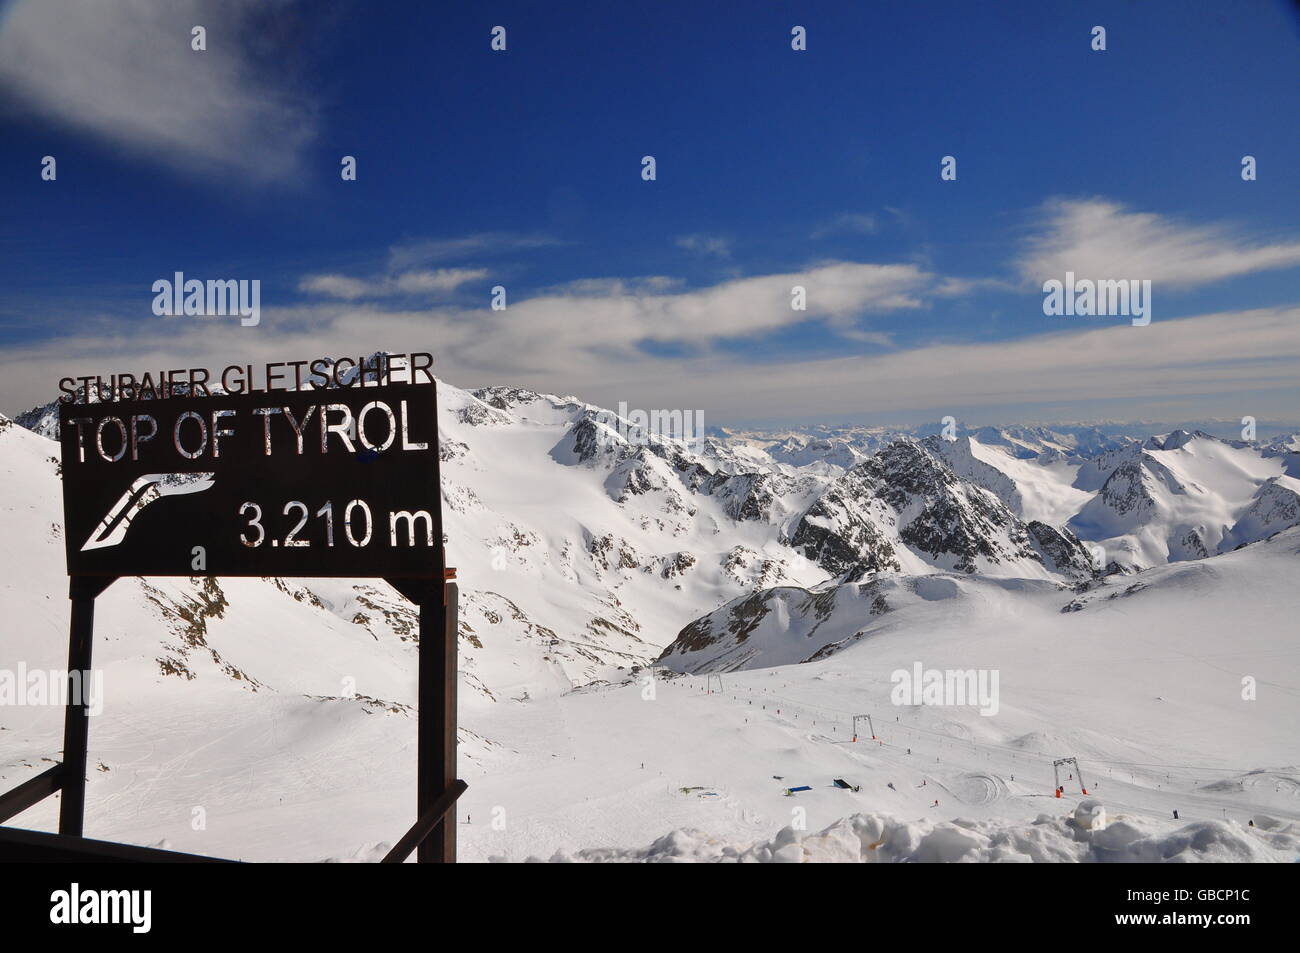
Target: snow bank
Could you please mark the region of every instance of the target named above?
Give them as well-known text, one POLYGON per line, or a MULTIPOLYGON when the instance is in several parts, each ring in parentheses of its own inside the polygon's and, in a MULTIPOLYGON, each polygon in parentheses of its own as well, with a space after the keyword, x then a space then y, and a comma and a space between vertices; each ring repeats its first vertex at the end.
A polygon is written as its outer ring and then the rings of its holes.
POLYGON ((1291 862, 1300 859, 1300 825, 1292 823, 1274 830, 1251 829, 1230 821, 1200 821, 1169 829, 1148 818, 1115 817, 1104 829, 1087 830, 1069 818, 1040 814, 1033 822, 975 821, 960 818, 944 822, 901 820, 890 815, 872 813, 847 816, 816 834, 802 834, 787 826, 772 839, 746 847, 724 842, 696 829, 675 830, 644 848, 597 848, 574 851, 558 850, 549 860, 553 863, 641 862, 646 863, 847 863, 1110 862, 1291 862))

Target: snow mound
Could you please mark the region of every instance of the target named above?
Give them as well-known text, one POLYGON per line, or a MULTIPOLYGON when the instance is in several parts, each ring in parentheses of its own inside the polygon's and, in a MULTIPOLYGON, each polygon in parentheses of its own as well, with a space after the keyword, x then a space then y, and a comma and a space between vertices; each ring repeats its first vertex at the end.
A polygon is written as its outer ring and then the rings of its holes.
POLYGON ((596 848, 572 852, 560 849, 549 860, 553 863, 629 862, 634 863, 843 863, 1128 862, 1132 863, 1245 862, 1291 862, 1300 854, 1300 829, 1294 823, 1268 831, 1223 821, 1201 821, 1165 830, 1149 819, 1116 818, 1109 826, 1085 826, 1074 819, 1040 814, 1033 822, 977 821, 959 818, 949 821, 904 821, 887 814, 870 813, 844 817, 816 834, 802 834, 787 826, 771 839, 746 846, 728 843, 697 830, 683 828, 662 836, 645 848, 596 848))

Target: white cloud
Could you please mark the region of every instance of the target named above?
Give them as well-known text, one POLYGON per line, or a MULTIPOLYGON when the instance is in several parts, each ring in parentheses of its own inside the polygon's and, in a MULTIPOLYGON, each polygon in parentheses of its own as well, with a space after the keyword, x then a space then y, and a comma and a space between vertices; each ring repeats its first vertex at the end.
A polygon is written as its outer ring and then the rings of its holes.
POLYGON ((304 277, 299 283, 299 290, 306 293, 323 295, 346 300, 355 300, 369 295, 370 282, 337 274, 321 274, 304 277))
POLYGON ((809 236, 813 239, 818 239, 837 234, 874 234, 877 230, 878 224, 874 216, 860 213, 845 213, 817 226, 809 236))
POLYGON ((308 275, 299 281, 299 291, 350 301, 366 298, 387 297, 400 294, 434 294, 454 291, 463 284, 487 278, 487 269, 451 268, 447 269, 407 271, 397 275, 371 279, 362 279, 336 274, 308 275))
POLYGON ((1073 271, 1078 279, 1150 279, 1157 288, 1182 290, 1256 272, 1300 265, 1300 241, 1261 244, 1244 241, 1225 226, 1191 226, 1154 214, 1129 211, 1123 205, 1107 200, 1057 200, 1047 203, 1043 209, 1044 232, 1030 239, 1015 265, 1024 280, 1039 287, 1045 281, 1073 271))
MULTIPOLYGON (((1155 323, 1142 329, 1120 324, 1041 334, 1010 341, 932 345, 878 355, 802 362, 764 368, 762 392, 751 395, 769 413, 810 406, 833 413, 835 405, 883 411, 950 406, 958 417, 969 408, 1010 404, 1035 405, 1069 401, 1130 400, 1136 417, 1142 401, 1178 395, 1219 395, 1265 389, 1297 392, 1293 369, 1300 356, 1300 309, 1290 308, 1223 313, 1155 323)), ((1225 417, 1233 414, 1236 404, 1223 407, 1225 417)))
POLYGON ((546 294, 511 304, 507 311, 484 313, 472 318, 475 334, 461 348, 464 355, 490 361, 493 354, 510 354, 515 368, 544 365, 558 372, 589 354, 619 355, 622 360, 634 358, 644 343, 704 347, 720 341, 756 336, 816 319, 840 327, 854 327, 860 315, 921 307, 924 290, 933 283, 933 277, 912 265, 831 263, 800 272, 737 279, 702 289, 667 293, 639 282, 628 286, 612 283, 576 294, 546 294), (807 289, 807 311, 792 309, 792 290, 796 285, 807 289))
POLYGON ((674 243, 679 247, 706 256, 713 256, 725 259, 731 257, 731 246, 729 241, 722 237, 699 234, 678 237, 674 243))
POLYGON ((59 376, 126 371, 368 353, 380 345, 393 351, 426 350, 435 354, 437 373, 462 387, 504 383, 577 396, 609 407, 624 399, 638 406, 699 407, 713 420, 840 419, 864 413, 904 416, 920 409, 941 408, 959 418, 978 418, 980 408, 1018 406, 1038 418, 1042 408, 1105 403, 1116 417, 1135 419, 1160 411, 1220 417, 1271 413, 1296 418, 1295 368, 1300 359, 1300 308, 1223 313, 1154 323, 1141 329, 1122 324, 1042 334, 1007 342, 933 345, 880 354, 754 364, 698 347, 685 356, 658 358, 617 345, 588 311, 575 316, 574 333, 557 339, 528 325, 562 313, 557 301, 540 311, 391 311, 339 304, 265 310, 262 325, 254 331, 200 320, 133 337, 89 335, 8 351, 0 359, 8 413, 54 398, 59 376))
POLYGON ((450 268, 430 271, 426 270, 406 272, 396 278, 397 289, 404 293, 423 293, 453 291, 463 284, 484 279, 488 274, 487 269, 450 268))
POLYGON ((578 279, 562 283, 543 289, 539 293, 538 297, 566 296, 597 297, 609 297, 633 294, 660 294, 676 290, 682 287, 684 283, 682 279, 666 276, 645 276, 630 278, 617 277, 596 279, 590 278, 578 279))
POLYGON ((253 55, 247 37, 255 31, 264 41, 271 32, 264 14, 269 4, 254 0, 14 0, 0 23, 0 85, 18 105, 40 116, 77 128, 145 159, 199 173, 234 171, 254 182, 283 178, 298 169, 300 151, 313 134, 313 108, 253 55), (198 24, 207 29, 207 51, 191 50, 191 29, 198 24))
MULTIPOLYGON (((7 400, 21 400, 20 378, 33 386, 32 403, 41 399, 63 373, 107 373, 167 359, 195 361, 257 360, 275 353, 351 353, 378 348, 437 350, 445 364, 477 379, 547 381, 550 387, 575 391, 599 368, 598 378, 618 380, 622 369, 657 363, 643 353, 647 344, 665 345, 702 355, 718 342, 757 336, 811 321, 825 322, 845 336, 884 341, 859 327, 861 316, 921 307, 936 278, 913 265, 881 265, 836 262, 797 272, 737 279, 698 290, 680 291, 669 278, 607 279, 575 283, 510 304, 507 310, 451 308, 404 310, 376 306, 371 299, 398 289, 401 276, 370 280, 330 274, 307 276, 299 287, 336 300, 277 309, 264 302, 261 326, 253 333, 214 320, 170 320, 165 328, 154 318, 133 325, 132 333, 110 332, 60 339, 56 347, 10 350, 0 361, 9 374, 7 400), (799 312, 791 307, 793 287, 806 288, 807 309, 799 312)), ((454 269, 419 274, 419 283, 454 284, 472 273, 454 269)), ((676 361, 656 373, 674 373, 676 361)), ((681 359, 684 367, 699 358, 681 359)))
POLYGON ((473 256, 481 257, 564 244, 560 240, 541 234, 517 234, 501 232, 489 232, 449 239, 426 239, 410 240, 394 244, 389 250, 389 268, 394 271, 404 271, 421 265, 473 256))
MULTIPOLYGON (((564 284, 510 304, 506 310, 441 311, 422 319, 447 322, 440 339, 465 359, 507 374, 544 367, 556 372, 599 354, 606 360, 635 360, 647 343, 702 348, 723 341, 752 337, 811 321, 822 321, 847 337, 880 341, 858 327, 861 316, 922 307, 926 290, 936 285, 935 277, 913 265, 828 263, 800 272, 737 279, 700 289, 681 291, 674 280, 665 277, 588 279, 564 284), (806 311, 792 308, 792 291, 797 286, 806 289, 806 311)), ((395 280, 359 281, 334 274, 307 278, 299 287, 349 301, 391 293, 395 280)))
POLYGON ((1012 291, 1018 290, 1013 283, 1002 279, 992 278, 982 278, 974 279, 951 277, 943 280, 934 288, 932 293, 937 297, 944 298, 965 297, 975 292, 985 290, 1012 291))

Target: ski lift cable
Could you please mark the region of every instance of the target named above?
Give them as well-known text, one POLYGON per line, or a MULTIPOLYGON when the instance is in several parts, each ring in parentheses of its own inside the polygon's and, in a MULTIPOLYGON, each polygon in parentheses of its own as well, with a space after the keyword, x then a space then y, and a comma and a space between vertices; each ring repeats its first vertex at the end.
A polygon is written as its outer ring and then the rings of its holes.
MULTIPOLYGON (((942 732, 913 725, 883 722, 881 727, 906 730, 933 736, 953 743, 970 744, 976 747, 1011 753, 1030 760, 1042 760, 1045 764, 1049 756, 1005 745, 960 738, 942 732)), ((1215 766, 1202 764, 1181 764, 1154 762, 1130 762, 1089 757, 1085 759, 1091 763, 1126 767, 1174 768, 1187 770, 1212 771, 1234 774, 1247 774, 1257 769, 1215 766)), ((851 719, 855 713, 840 709, 814 704, 765 691, 761 696, 782 701, 794 707, 829 712, 851 719)), ((742 685, 742 690, 749 690, 742 685)))

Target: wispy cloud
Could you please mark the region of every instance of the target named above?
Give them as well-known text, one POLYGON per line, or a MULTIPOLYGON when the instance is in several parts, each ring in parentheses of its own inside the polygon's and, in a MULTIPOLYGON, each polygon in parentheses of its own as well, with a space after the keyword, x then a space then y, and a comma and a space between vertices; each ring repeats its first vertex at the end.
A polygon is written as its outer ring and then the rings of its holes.
POLYGON ((685 284, 681 279, 667 276, 644 276, 629 278, 617 277, 593 279, 578 279, 551 286, 540 290, 539 297, 571 296, 590 297, 612 297, 630 295, 647 295, 662 294, 680 289, 685 284))
MULTIPOLYGON (((388 350, 427 350, 435 353, 437 374, 461 386, 504 383, 577 396, 609 407, 624 399, 645 406, 701 407, 715 420, 844 419, 856 414, 887 414, 899 419, 934 407, 958 417, 978 417, 982 408, 1019 406, 1040 418, 1044 409, 1105 405, 1116 419, 1144 418, 1157 403, 1164 413, 1226 418, 1246 414, 1296 416, 1295 366, 1300 362, 1299 308, 1219 313, 1160 322, 1142 328, 1120 325, 1040 334, 1007 342, 930 345, 875 354, 758 363, 702 346, 671 358, 656 357, 629 345, 656 316, 642 303, 586 298, 587 307, 571 310, 576 300, 557 298, 534 299, 501 312, 444 309, 403 311, 337 303, 266 309, 259 329, 247 332, 207 322, 179 323, 134 335, 91 333, 5 352, 0 358, 0 379, 5 380, 7 413, 53 398, 59 375, 233 363, 388 350), (632 326, 611 333, 601 330, 626 320, 632 326)), ((663 304, 665 312, 687 308, 684 303, 663 304)))
POLYGON ((1078 200, 1054 199, 1043 206, 1039 223, 1043 231, 1028 240, 1015 268, 1027 283, 1037 285, 1071 271, 1080 279, 1148 279, 1163 289, 1183 290, 1255 272, 1300 266, 1300 241, 1263 243, 1246 240, 1224 225, 1189 225, 1159 215, 1128 210, 1122 204, 1102 199, 1078 200))
MULTIPOLYGON (((890 265, 832 262, 801 271, 736 279, 697 289, 681 290, 679 281, 665 277, 583 279, 562 284, 510 304, 506 311, 468 311, 456 321, 471 331, 446 340, 449 346, 459 346, 484 357, 498 353, 502 369, 550 363, 558 370, 592 352, 634 354, 645 344, 703 347, 718 342, 754 337, 809 322, 821 322, 844 335, 863 339, 859 322, 866 316, 922 307, 928 290, 939 287, 936 277, 911 264, 890 265)), ((405 276, 368 281, 334 274, 304 278, 301 289, 349 301, 398 292, 405 276)), ((439 272, 447 286, 487 275, 483 270, 450 269, 439 272)))
POLYGON ((955 298, 964 297, 979 291, 991 290, 1004 291, 1013 291, 1018 290, 1014 282, 998 278, 970 278, 950 277, 942 280, 931 292, 935 297, 944 298, 955 298))
MULTIPOLYGON (((573 391, 599 367, 601 378, 655 362, 646 348, 661 344, 702 356, 719 343, 757 337, 809 322, 821 323, 845 337, 884 342, 862 323, 874 315, 920 308, 937 278, 911 264, 871 264, 832 262, 801 271, 743 278, 685 291, 672 278, 602 279, 571 283, 510 304, 507 309, 438 307, 415 310, 385 307, 375 300, 400 287, 403 275, 375 279, 333 274, 305 277, 302 289, 334 300, 277 308, 264 301, 262 322, 256 332, 242 333, 213 321, 155 323, 147 318, 124 331, 59 341, 58 347, 11 350, 0 359, 0 371, 10 374, 8 400, 23 392, 19 379, 34 387, 31 396, 39 400, 61 373, 102 373, 107 363, 128 367, 166 358, 219 362, 301 350, 305 353, 349 353, 361 349, 418 347, 437 351, 445 365, 478 379, 545 381, 552 388, 573 391), (792 308, 795 287, 805 289, 806 310, 792 308)), ((445 283, 465 277, 465 271, 445 270, 445 283)), ((675 372, 672 361, 658 373, 675 372)))
POLYGON ((15 0, 7 10, 0 27, 0 86, 17 105, 39 116, 86 132, 136 156, 193 173, 236 172, 252 183, 281 179, 298 169, 302 149, 314 134, 314 106, 250 52, 256 45, 245 41, 255 31, 264 41, 271 30, 266 3, 252 0, 15 0), (191 29, 198 24, 207 28, 207 51, 191 50, 191 29))
POLYGON ((878 228, 878 223, 875 217, 869 214, 853 213, 845 213, 819 225, 809 234, 813 240, 840 234, 874 234, 878 228))
POLYGON ((489 232, 448 239, 413 239, 394 244, 389 250, 389 266, 392 271, 404 271, 418 266, 441 262, 489 257, 509 253, 562 245, 563 241, 544 234, 518 234, 502 232, 489 232))
POLYGON ((698 234, 677 237, 675 244, 680 248, 706 256, 711 256, 725 259, 731 257, 731 242, 723 237, 698 234))
POLYGON ((336 274, 321 274, 306 276, 300 280, 298 287, 301 292, 351 301, 367 298, 379 298, 400 295, 425 295, 451 292, 467 283, 484 279, 489 274, 486 269, 448 268, 433 270, 416 270, 379 278, 363 279, 336 274))

